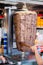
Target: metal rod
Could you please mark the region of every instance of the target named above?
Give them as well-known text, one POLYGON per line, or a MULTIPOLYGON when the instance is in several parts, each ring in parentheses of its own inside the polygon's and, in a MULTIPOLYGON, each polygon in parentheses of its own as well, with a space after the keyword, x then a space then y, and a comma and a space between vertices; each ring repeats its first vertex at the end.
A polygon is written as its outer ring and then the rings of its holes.
POLYGON ((13 36, 12 27, 13 25, 11 19, 11 9, 9 7, 8 12, 8 54, 11 54, 12 56, 12 52, 13 44, 13 36))

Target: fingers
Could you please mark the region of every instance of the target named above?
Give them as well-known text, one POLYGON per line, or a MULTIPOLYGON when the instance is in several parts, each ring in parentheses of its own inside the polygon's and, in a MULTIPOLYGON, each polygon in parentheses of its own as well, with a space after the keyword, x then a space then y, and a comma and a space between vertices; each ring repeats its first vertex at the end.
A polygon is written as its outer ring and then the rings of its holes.
POLYGON ((0 56, 0 58, 3 62, 4 64, 6 60, 5 59, 3 56, 0 56))
POLYGON ((37 45, 35 45, 31 47, 33 53, 34 52, 37 50, 37 45))

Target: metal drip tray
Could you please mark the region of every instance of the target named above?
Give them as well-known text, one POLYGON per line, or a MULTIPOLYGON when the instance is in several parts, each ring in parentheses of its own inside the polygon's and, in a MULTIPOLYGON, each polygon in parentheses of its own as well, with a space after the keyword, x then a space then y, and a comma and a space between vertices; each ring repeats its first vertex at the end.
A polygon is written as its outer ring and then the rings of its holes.
POLYGON ((17 65, 21 64, 19 65, 37 65, 34 55, 29 55, 31 56, 25 55, 23 59, 21 55, 16 55, 18 56, 12 56, 12 57, 15 61, 16 59, 17 65))
POLYGON ((34 55, 25 55, 23 58, 21 54, 19 55, 7 56, 7 59, 16 61, 20 61, 31 60, 35 58, 34 55))
POLYGON ((7 60, 9 64, 9 65, 20 65, 18 64, 23 65, 29 65, 27 64, 31 65, 35 65, 36 64, 37 65, 34 55, 29 55, 31 56, 25 55, 23 59, 21 54, 19 55, 20 54, 11 56, 10 55, 5 57, 8 59, 7 60), (11 64, 9 63, 13 62, 13 64, 11 64))
POLYGON ((35 59, 35 56, 31 54, 29 55, 24 55, 24 56, 23 58, 22 54, 17 54, 19 55, 11 55, 13 56, 10 55, 6 56, 7 59, 17 61, 23 61, 28 60, 35 59))
POLYGON ((28 59, 27 57, 29 56, 26 56, 22 57, 22 55, 16 55, 11 57, 13 58, 13 59, 17 61, 29 60, 28 59))

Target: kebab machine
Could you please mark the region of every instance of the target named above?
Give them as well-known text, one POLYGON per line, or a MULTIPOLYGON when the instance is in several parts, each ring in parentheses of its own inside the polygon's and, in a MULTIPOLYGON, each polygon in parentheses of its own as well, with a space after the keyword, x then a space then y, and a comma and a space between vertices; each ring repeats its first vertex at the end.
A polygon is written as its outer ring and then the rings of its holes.
POLYGON ((34 53, 32 53, 32 50, 30 49, 30 47, 33 46, 36 38, 36 20, 37 20, 37 13, 33 11, 30 11, 26 9, 26 4, 24 5, 23 8, 18 10, 13 7, 5 7, 5 18, 4 21, 6 21, 6 23, 4 23, 4 29, 6 30, 6 32, 4 31, 6 33, 7 32, 7 34, 4 34, 5 35, 4 42, 5 45, 4 45, 4 50, 5 52, 4 52, 4 56, 6 58, 6 62, 7 64, 14 64, 14 65, 26 65, 27 64, 27 65, 29 64, 30 65, 34 64, 34 61, 36 63, 35 56, 34 56, 34 53), (13 48, 13 38, 15 34, 14 47, 16 43, 16 48, 15 49, 13 48), (13 30, 15 33, 13 34, 13 30), (7 39, 6 39, 6 36, 7 36, 7 39), (6 24, 8 24, 6 25, 6 24), (6 41, 7 40, 7 42, 6 41), (15 42, 17 42, 15 43, 15 42), (6 39, 6 40, 5 39, 6 39), (7 43, 7 44, 6 44, 7 43))

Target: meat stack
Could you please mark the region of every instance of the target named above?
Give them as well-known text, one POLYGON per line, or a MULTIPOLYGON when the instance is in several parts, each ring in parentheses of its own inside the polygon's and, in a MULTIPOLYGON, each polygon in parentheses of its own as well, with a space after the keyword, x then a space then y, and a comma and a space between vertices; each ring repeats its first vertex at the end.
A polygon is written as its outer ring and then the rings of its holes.
MULTIPOLYGON (((36 12, 30 11, 19 11, 21 12, 17 12, 14 14, 14 18, 15 30, 16 37, 17 47, 19 49, 23 48, 22 44, 25 43, 30 45, 34 45, 34 43, 36 36, 36 22, 37 16, 36 12)), ((26 49, 26 48, 25 47, 25 49, 26 49)))

